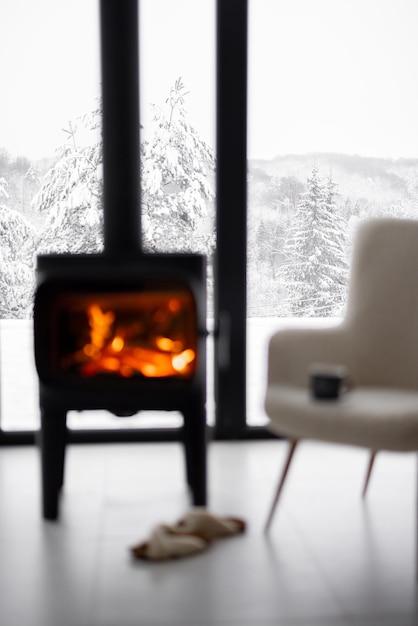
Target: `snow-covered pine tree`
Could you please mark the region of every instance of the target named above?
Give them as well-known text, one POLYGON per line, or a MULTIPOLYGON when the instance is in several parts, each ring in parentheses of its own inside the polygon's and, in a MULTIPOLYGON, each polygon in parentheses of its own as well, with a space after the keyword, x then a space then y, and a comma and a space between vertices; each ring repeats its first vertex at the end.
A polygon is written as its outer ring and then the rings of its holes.
POLYGON ((343 312, 346 304, 349 275, 349 257, 347 251, 347 223, 337 203, 338 196, 337 185, 330 174, 326 183, 326 208, 331 221, 330 227, 327 231, 327 236, 328 244, 326 252, 326 259, 328 263, 329 275, 331 281, 331 288, 330 293, 332 304, 330 311, 330 315, 340 316, 343 312))
MULTIPOLYGON (((180 78, 171 90, 164 110, 154 107, 154 119, 141 146, 142 222, 144 248, 150 251, 197 251, 210 253, 214 245, 214 225, 210 215, 210 207, 214 194, 210 181, 214 165, 213 152, 199 136, 187 120, 185 105, 185 88, 180 78)), ((43 186, 32 202, 36 208, 47 215, 43 232, 40 238, 39 252, 50 252, 91 253, 101 250, 103 245, 102 173, 101 109, 99 105, 93 112, 68 125, 66 130, 67 140, 59 150, 56 165, 47 173, 43 186)))
POLYGON ((344 242, 345 230, 338 212, 336 202, 336 185, 330 176, 326 183, 320 178, 318 170, 315 166, 307 180, 307 189, 298 205, 286 238, 285 247, 286 261, 283 268, 291 311, 295 316, 324 317, 339 314, 344 302, 347 279, 347 263, 344 242))
POLYGON ((7 207, 6 203, 8 198, 7 187, 7 182, 4 178, 0 178, 0 319, 7 319, 24 318, 30 316, 30 308, 35 284, 34 261, 34 254, 36 242, 34 228, 20 213, 7 207))
POLYGON ((248 216, 247 241, 247 317, 277 316, 286 315, 286 310, 282 307, 285 300, 281 278, 279 271, 282 247, 283 230, 281 222, 278 218, 274 209, 268 216, 260 218, 260 212, 250 211, 248 216))
POLYGON ((141 156, 142 212, 143 244, 147 250, 168 252, 179 251, 203 252, 209 255, 213 249, 215 239, 213 217, 210 213, 214 192, 211 183, 215 161, 213 151, 199 136, 197 132, 187 119, 185 104, 186 90, 180 77, 172 88, 163 108, 154 107, 154 116, 150 128, 145 129, 146 137, 142 144, 141 156))
POLYGON ((101 110, 99 106, 89 114, 77 119, 75 123, 70 122, 65 130, 67 141, 58 150, 57 162, 47 173, 42 187, 32 202, 35 209, 46 214, 45 225, 39 241, 38 253, 56 253, 92 253, 100 251, 103 245, 102 164, 101 123, 101 110))

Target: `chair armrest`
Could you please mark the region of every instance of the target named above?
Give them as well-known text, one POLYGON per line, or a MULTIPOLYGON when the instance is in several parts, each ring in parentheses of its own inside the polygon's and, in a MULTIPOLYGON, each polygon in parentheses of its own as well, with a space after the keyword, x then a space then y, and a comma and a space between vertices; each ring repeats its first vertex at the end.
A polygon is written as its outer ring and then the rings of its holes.
POLYGON ((286 384, 305 387, 308 383, 309 377, 309 367, 314 363, 322 363, 344 365, 348 368, 350 378, 352 378, 354 369, 353 346, 350 340, 351 334, 347 326, 343 323, 335 327, 319 328, 309 328, 283 329, 276 332, 270 339, 268 349, 268 385, 281 384, 286 384))

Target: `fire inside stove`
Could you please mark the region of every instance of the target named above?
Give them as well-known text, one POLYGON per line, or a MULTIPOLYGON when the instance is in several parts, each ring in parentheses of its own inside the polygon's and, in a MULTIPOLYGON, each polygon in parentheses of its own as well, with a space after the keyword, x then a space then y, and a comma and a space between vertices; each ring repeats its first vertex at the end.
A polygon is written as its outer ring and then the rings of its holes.
POLYGON ((152 289, 133 292, 82 293, 76 292, 57 295, 54 302, 53 321, 55 333, 54 367, 62 372, 87 378, 102 376, 161 378, 168 377, 186 378, 192 376, 196 369, 198 336, 196 308, 192 293, 187 290, 166 290, 152 289))

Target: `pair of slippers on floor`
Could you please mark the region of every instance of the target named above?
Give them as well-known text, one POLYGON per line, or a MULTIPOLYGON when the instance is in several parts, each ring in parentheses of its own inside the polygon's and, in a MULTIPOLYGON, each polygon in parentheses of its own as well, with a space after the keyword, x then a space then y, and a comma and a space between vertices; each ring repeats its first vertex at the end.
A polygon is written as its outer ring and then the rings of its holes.
POLYGON ((160 524, 153 531, 148 540, 131 548, 132 555, 138 559, 159 561, 189 556, 206 549, 214 539, 233 536, 244 532, 246 524, 240 519, 215 515, 204 509, 194 509, 188 513, 174 525, 160 524))

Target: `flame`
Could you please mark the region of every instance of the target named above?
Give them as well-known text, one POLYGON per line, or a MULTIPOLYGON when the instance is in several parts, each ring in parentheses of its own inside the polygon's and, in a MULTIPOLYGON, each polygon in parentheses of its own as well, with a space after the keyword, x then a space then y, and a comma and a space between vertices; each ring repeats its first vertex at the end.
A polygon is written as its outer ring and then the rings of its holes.
POLYGON ((196 360, 196 351, 189 345, 196 340, 188 338, 189 333, 186 329, 184 319, 175 317, 182 313, 182 303, 178 298, 172 297, 165 301, 164 306, 157 309, 149 307, 135 320, 118 315, 118 309, 113 310, 95 302, 85 307, 88 329, 88 340, 81 348, 61 359, 61 365, 66 368, 76 367, 82 377, 91 377, 101 374, 114 374, 125 378, 129 378, 139 374, 148 378, 182 376, 193 373, 196 360), (161 331, 154 334, 153 327, 161 331))
POLYGON ((156 345, 160 350, 168 352, 173 352, 177 353, 182 351, 183 347, 183 342, 179 340, 173 340, 167 337, 157 336, 155 340, 156 345))
POLYGON ((163 351, 169 351, 173 350, 173 346, 174 342, 170 339, 171 338, 158 336, 155 341, 158 348, 163 351))
POLYGON ((115 318, 114 312, 110 311, 104 314, 98 305, 92 305, 88 307, 88 316, 90 328, 91 344, 100 350, 104 345, 111 332, 111 327, 115 318))
POLYGON ((194 350, 188 349, 177 355, 172 358, 172 366, 176 371, 181 372, 185 370, 189 364, 193 362, 196 356, 194 350))
POLYGON ((168 306, 169 310, 173 313, 177 313, 179 312, 181 308, 181 304, 179 300, 176 298, 171 298, 168 302, 168 306))
POLYGON ((87 357, 91 357, 95 356, 96 353, 97 355, 97 348, 93 345, 89 343, 90 344, 86 344, 83 348, 83 352, 87 357))
POLYGON ((124 346, 124 341, 121 336, 117 336, 112 340, 111 345, 112 349, 116 352, 120 352, 123 350, 124 346))

